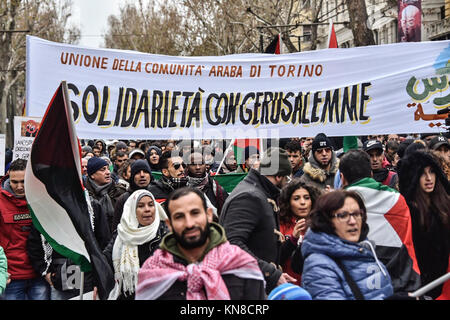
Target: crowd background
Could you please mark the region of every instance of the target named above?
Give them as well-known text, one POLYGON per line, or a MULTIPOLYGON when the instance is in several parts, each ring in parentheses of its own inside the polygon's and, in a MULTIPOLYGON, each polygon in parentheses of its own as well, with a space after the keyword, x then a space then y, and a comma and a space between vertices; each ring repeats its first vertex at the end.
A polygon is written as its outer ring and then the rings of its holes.
MULTIPOLYGON (((238 156, 230 147, 231 140, 81 140, 82 152, 81 166, 84 186, 88 190, 94 213, 92 220, 97 241, 115 272, 115 299, 134 299, 139 269, 174 231, 164 222, 171 219, 171 214, 165 204, 175 191, 187 187, 198 189, 204 196, 206 210, 211 211, 211 224, 220 244, 227 240, 255 258, 265 280, 266 297, 277 286, 289 282, 305 288, 314 299, 354 299, 361 295, 367 299, 407 298, 408 294, 448 272, 450 240, 450 146, 448 134, 430 134, 396 134, 353 137, 327 137, 324 133, 313 137, 299 137, 267 141, 264 157, 257 146, 246 146, 238 156), (381 193, 366 195, 344 190, 361 187, 361 181, 374 187, 379 192, 388 191, 395 195, 398 203, 405 202, 404 230, 394 228, 397 236, 407 248, 406 255, 409 259, 394 260, 392 250, 371 240, 369 231, 375 232, 370 197, 382 198, 381 193), (224 174, 241 173, 246 177, 228 193, 214 177, 224 174), (141 206, 156 206, 151 223, 139 220, 142 197, 151 202, 141 206), (371 281, 375 283, 370 290, 354 290, 354 282, 358 288, 371 281), (269 173, 268 168, 275 163, 278 171, 269 173), (359 234, 356 239, 346 237, 348 232, 359 234), (344 235, 339 234, 340 222, 345 225, 344 235), (355 258, 355 252, 364 252, 364 257, 355 258), (366 274, 370 268, 376 268, 375 274, 366 274)), ((12 160, 12 151, 7 149, 5 175, 0 182, 0 289, 1 299, 70 299, 79 295, 79 268, 52 249, 33 225, 27 207, 23 183, 26 160, 12 160)), ((95 290, 95 279, 88 272, 84 278, 84 292, 95 290)), ((425 298, 436 299, 445 291, 444 284, 427 293, 425 298)))

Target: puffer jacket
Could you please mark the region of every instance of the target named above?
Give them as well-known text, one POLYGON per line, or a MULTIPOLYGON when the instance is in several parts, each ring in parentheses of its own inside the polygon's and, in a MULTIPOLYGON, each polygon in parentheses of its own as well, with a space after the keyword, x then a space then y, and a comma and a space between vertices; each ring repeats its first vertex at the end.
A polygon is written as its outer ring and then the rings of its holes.
POLYGON ((391 279, 384 265, 380 262, 376 256, 373 244, 366 240, 359 243, 353 243, 342 239, 335 235, 308 230, 303 241, 301 250, 305 259, 302 276, 302 287, 310 293, 313 299, 318 300, 354 300, 355 298, 341 268, 336 264, 335 260, 340 260, 350 274, 352 278, 357 285, 366 300, 379 300, 387 298, 393 294, 393 288, 391 283, 391 279))

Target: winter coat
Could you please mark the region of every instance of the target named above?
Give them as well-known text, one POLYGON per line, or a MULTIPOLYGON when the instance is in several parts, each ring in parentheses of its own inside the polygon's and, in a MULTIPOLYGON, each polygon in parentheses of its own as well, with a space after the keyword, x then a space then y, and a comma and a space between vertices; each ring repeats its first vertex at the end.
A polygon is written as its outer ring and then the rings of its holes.
POLYGON ((162 177, 161 179, 156 181, 152 181, 148 188, 148 189, 153 195, 155 199, 158 203, 162 203, 166 201, 169 196, 169 195, 174 189, 166 183, 163 183, 163 181, 161 181, 162 177))
POLYGON ((303 174, 300 179, 304 182, 312 185, 317 188, 321 190, 325 189, 327 185, 334 186, 334 181, 336 173, 339 167, 339 160, 336 156, 335 152, 332 152, 331 166, 329 171, 322 169, 317 161, 313 155, 310 156, 308 162, 304 165, 303 170, 303 174))
POLYGON ((31 229, 32 221, 31 215, 28 210, 26 198, 17 198, 3 187, 9 178, 8 174, 0 180, 0 245, 3 249, 8 260, 8 270, 12 280, 23 280, 35 278, 37 275, 33 269, 26 251, 26 242, 31 229))
POLYGON ((299 269, 294 270, 292 265, 298 263, 293 261, 294 257, 294 253, 298 250, 298 238, 294 238, 292 235, 295 224, 295 217, 290 224, 285 223, 281 223, 280 228, 281 233, 285 236, 285 241, 283 242, 280 261, 283 267, 283 271, 287 273, 291 276, 297 279, 297 285, 300 285, 301 281, 301 272, 296 271, 299 269))
POLYGON ((238 246, 252 255, 256 258, 266 281, 266 292, 269 293, 276 285, 282 273, 280 266, 280 258, 282 235, 279 231, 280 229, 278 214, 279 209, 276 203, 280 190, 272 184, 269 180, 254 169, 251 169, 247 176, 234 189, 225 202, 218 222, 224 227, 228 239, 230 243, 238 246))
MULTIPOLYGON (((126 192, 123 186, 116 184, 112 179, 112 181, 105 196, 110 198, 112 206, 112 208, 110 211, 106 206, 102 206, 102 210, 108 219, 107 223, 111 233, 112 231, 114 215, 114 209, 117 201, 122 194, 126 192)), ((90 179, 86 179, 85 186, 90 196, 91 197, 96 200, 101 201, 102 197, 95 192, 95 188, 91 185, 90 179)))
MULTIPOLYGON (((421 151, 417 151, 400 160, 399 167, 399 185, 400 191, 404 196, 409 207, 411 216, 412 228, 412 236, 418 264, 420 271, 420 278, 423 286, 445 274, 449 268, 450 250, 450 231, 448 226, 446 227, 434 208, 431 204, 428 208, 426 217, 429 218, 429 228, 427 229, 421 225, 420 213, 415 203, 416 188, 420 188, 419 181, 425 167, 430 166, 436 177, 436 183, 440 182, 443 186, 444 192, 450 193, 450 183, 440 166, 439 162, 429 153, 421 151)), ((424 294, 435 299, 440 295, 443 289, 443 285, 440 285, 424 294)), ((447 204, 447 211, 450 207, 447 204)))
POLYGON ((355 243, 344 240, 335 235, 308 230, 302 244, 302 253, 305 258, 302 276, 302 287, 310 293, 313 299, 320 300, 353 300, 355 298, 341 268, 336 264, 335 260, 339 259, 347 270, 358 287, 366 300, 378 300, 387 298, 393 294, 393 290, 390 277, 385 267, 377 258, 373 246, 367 240, 360 243, 355 243))
MULTIPOLYGON (((431 218, 430 229, 426 230, 420 225, 419 221, 420 217, 417 209, 412 203, 408 203, 410 209, 412 220, 412 229, 413 241, 416 253, 417 260, 421 274, 420 273, 421 285, 423 286, 444 275, 449 267, 450 241, 450 230, 446 228, 436 216, 432 209, 429 210, 429 214, 431 218)), ((435 299, 442 293, 443 284, 442 284, 424 294, 435 299)))
POLYGON ((391 171, 385 167, 378 170, 374 170, 373 173, 373 179, 381 183, 394 189, 398 190, 398 174, 393 171, 391 171))

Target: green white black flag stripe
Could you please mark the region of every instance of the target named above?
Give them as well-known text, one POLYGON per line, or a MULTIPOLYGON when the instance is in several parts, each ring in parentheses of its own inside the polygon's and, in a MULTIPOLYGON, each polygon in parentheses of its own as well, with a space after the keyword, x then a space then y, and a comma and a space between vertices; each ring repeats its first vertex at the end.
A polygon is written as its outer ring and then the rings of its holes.
POLYGON ((106 298, 113 285, 113 272, 97 244, 92 227, 89 201, 86 196, 85 189, 82 183, 80 159, 80 147, 75 130, 66 83, 62 82, 52 99, 43 118, 37 135, 34 141, 27 166, 25 181, 25 191, 35 227, 39 230, 54 249, 59 253, 81 266, 82 271, 92 271, 99 291, 100 298, 106 298))

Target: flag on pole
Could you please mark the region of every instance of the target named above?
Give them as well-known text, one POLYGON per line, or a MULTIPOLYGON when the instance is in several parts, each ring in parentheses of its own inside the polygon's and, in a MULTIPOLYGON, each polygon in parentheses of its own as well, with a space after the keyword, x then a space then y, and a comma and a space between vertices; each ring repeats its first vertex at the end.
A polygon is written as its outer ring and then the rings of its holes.
POLYGON ((328 48, 338 48, 337 39, 334 27, 333 21, 331 21, 330 24, 329 31, 328 44, 328 48))
POLYGON ((281 54, 281 49, 282 43, 281 38, 281 34, 277 34, 273 39, 269 45, 267 47, 265 51, 265 53, 281 54))
POLYGON ((68 258, 81 267, 82 272, 91 271, 96 282, 100 299, 106 299, 114 284, 113 272, 101 250, 94 235, 92 217, 89 199, 82 183, 81 170, 81 148, 75 130, 66 82, 62 82, 55 93, 47 109, 36 137, 33 143, 25 175, 25 187, 27 200, 34 225, 57 252, 68 258))

